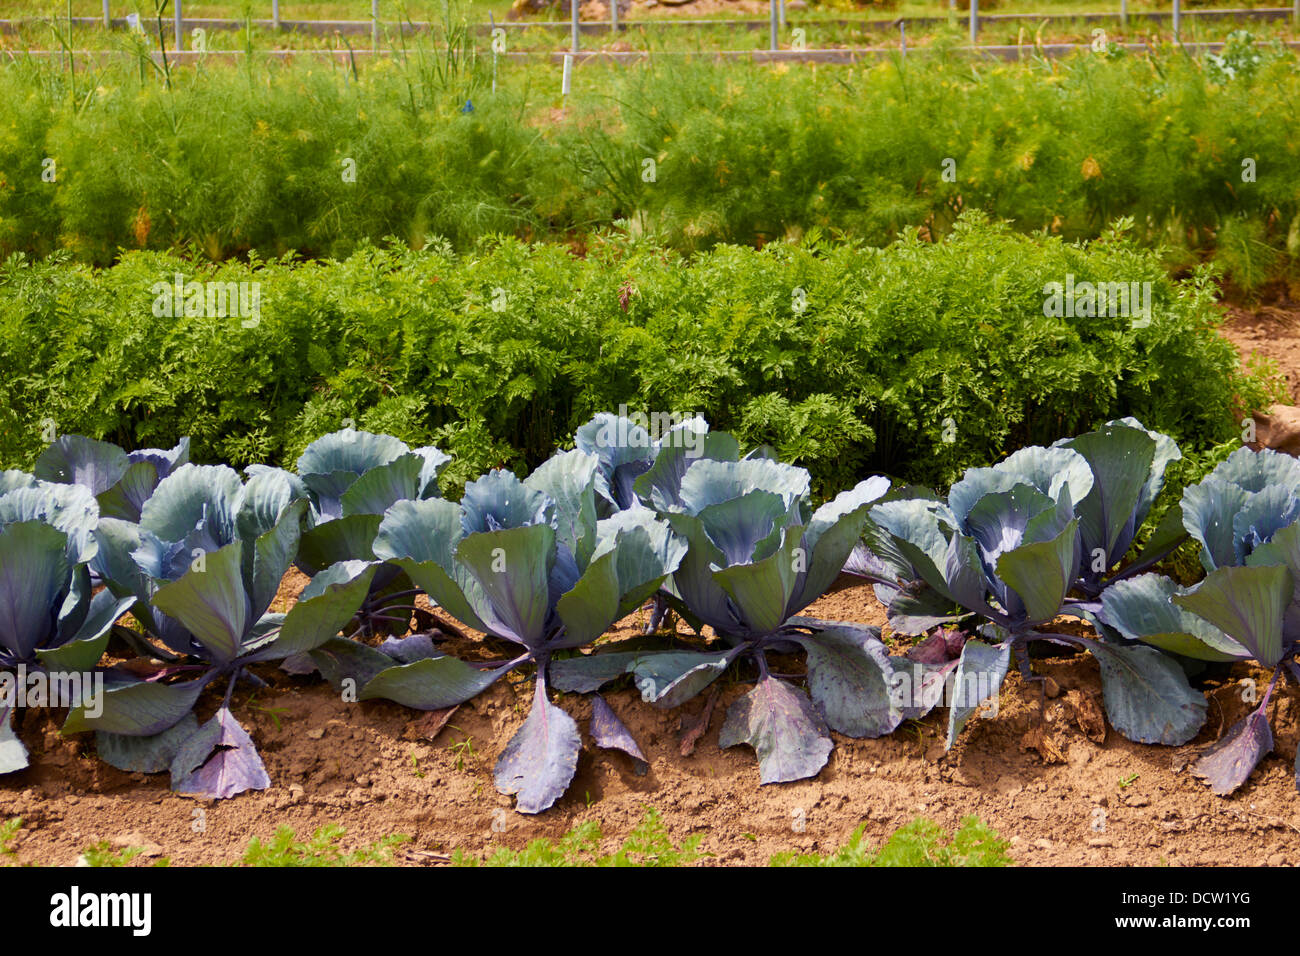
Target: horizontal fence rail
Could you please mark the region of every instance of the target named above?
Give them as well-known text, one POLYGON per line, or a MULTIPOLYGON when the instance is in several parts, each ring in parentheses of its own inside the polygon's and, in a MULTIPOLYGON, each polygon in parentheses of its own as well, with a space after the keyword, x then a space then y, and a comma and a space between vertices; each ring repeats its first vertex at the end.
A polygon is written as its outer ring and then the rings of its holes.
MULTIPOLYGON (((700 57, 724 60, 751 60, 757 63, 778 62, 849 64, 899 55, 899 46, 790 50, 692 51, 651 51, 508 52, 497 55, 506 60, 547 60, 560 65, 569 60, 575 65, 593 61, 628 63, 664 56, 700 57)), ((1036 56, 1054 58, 1092 49, 1090 43, 1053 43, 1049 44, 985 45, 955 47, 942 52, 1011 61, 1036 56)), ((309 50, 256 51, 251 55, 281 59, 291 59, 307 56, 336 59, 341 63, 393 56, 390 50, 309 50)), ((165 54, 171 64, 204 61, 239 61, 247 55, 244 51, 169 51, 165 54)), ((91 62, 125 56, 134 57, 135 52, 118 50, 72 50, 74 61, 91 62)), ((1 51, 0 61, 15 61, 29 56, 35 58, 67 58, 67 50, 43 51, 1 51)), ((1219 53, 1224 47, 1223 41, 1181 42, 1179 49, 1192 53, 1219 53)), ((1134 52, 1155 51, 1157 47, 1144 43, 1112 43, 1114 47, 1134 52)), ((1278 41, 1291 50, 1300 50, 1300 41, 1278 41)), ((909 50, 907 55, 925 55, 929 52, 922 48, 909 50)), ((152 59, 161 64, 162 52, 151 50, 152 59)))
MULTIPOLYGON (((1296 13, 1292 7, 1248 8, 1080 13, 1076 14, 1042 13, 978 14, 979 26, 1004 22, 1091 22, 1193 20, 1251 20, 1274 21, 1292 19, 1296 13)), ((579 30, 586 35, 651 28, 720 28, 756 31, 769 29, 768 19, 727 20, 667 18, 629 20, 613 18, 599 21, 580 21, 579 30)), ((851 18, 802 20, 787 16, 785 26, 824 27, 870 31, 897 31, 900 26, 910 28, 964 23, 965 14, 951 16, 903 17, 888 19, 851 18)), ((333 34, 371 35, 376 27, 375 20, 293 20, 255 19, 247 22, 260 30, 292 32, 325 36, 333 34)), ((570 31, 571 21, 507 21, 473 25, 475 31, 486 35, 499 28, 508 31, 543 30, 570 31)), ((180 21, 181 29, 243 30, 247 23, 242 20, 183 16, 180 21)), ((425 32, 438 26, 429 22, 379 21, 380 30, 395 33, 425 32)), ((49 22, 50 18, 29 17, 0 19, 0 32, 15 32, 23 26, 37 26, 49 22)), ((58 22, 79 27, 103 27, 106 21, 100 17, 57 17, 58 22)), ((114 29, 127 29, 131 26, 125 18, 111 18, 107 21, 114 29)), ((141 25, 153 24, 152 18, 141 17, 141 25)))

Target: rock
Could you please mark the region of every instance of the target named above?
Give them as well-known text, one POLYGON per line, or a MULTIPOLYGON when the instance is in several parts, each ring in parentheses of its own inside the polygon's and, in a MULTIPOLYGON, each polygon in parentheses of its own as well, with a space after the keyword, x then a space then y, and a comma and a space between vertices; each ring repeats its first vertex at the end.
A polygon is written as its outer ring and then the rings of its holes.
POLYGON ((1040 838, 1035 840, 1033 844, 1034 847, 1041 850, 1049 850, 1053 849, 1053 844, 1049 840, 1040 838))
POLYGON ((1114 847, 1114 842, 1111 837, 1103 836, 1088 839, 1088 845, 1095 848, 1108 847, 1114 847))
POLYGON ((1268 865, 1275 867, 1286 866, 1286 861, 1285 856, 1281 853, 1275 853, 1268 858, 1268 865))
POLYGON ((1150 801, 1146 796, 1139 794, 1132 794, 1124 800, 1125 804, 1130 807, 1145 807, 1150 805, 1150 801))
POLYGON ((306 731, 306 736, 311 739, 316 740, 322 739, 325 733, 324 728, 311 728, 306 731))
POLYGON ((1256 428, 1256 446, 1272 449, 1294 456, 1300 455, 1300 407, 1276 404, 1270 406, 1267 413, 1254 413, 1254 421, 1256 428))

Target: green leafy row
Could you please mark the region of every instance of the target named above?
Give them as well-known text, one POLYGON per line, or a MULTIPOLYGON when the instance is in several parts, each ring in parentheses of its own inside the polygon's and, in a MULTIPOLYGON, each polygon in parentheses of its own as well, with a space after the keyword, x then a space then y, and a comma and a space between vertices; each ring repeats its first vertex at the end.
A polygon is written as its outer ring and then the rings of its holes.
POLYGON ((880 251, 823 241, 716 249, 687 260, 652 243, 610 240, 578 259, 556 246, 487 241, 462 258, 439 246, 421 251, 364 249, 344 262, 298 265, 276 262, 201 269, 173 255, 136 252, 106 271, 15 258, 0 266, 0 465, 26 468, 55 434, 79 433, 121 444, 171 446, 188 434, 196 461, 291 463, 313 438, 347 425, 395 435, 414 446, 435 444, 455 457, 445 480, 453 489, 494 466, 534 469, 598 410, 626 407, 703 415, 748 446, 767 444, 813 473, 816 494, 826 497, 871 472, 945 487, 970 467, 990 464, 1009 449, 1055 441, 1110 419, 1133 415, 1198 454, 1238 436, 1240 416, 1275 399, 1267 378, 1241 370, 1234 347, 1214 333, 1220 320, 1206 276, 1175 284, 1122 228, 1087 247, 1024 237, 972 214, 942 244, 902 241, 880 251), (1053 315, 1045 289, 1072 276, 1075 283, 1151 283, 1150 321, 1133 314, 1053 315), (257 314, 218 316, 183 291, 192 283, 258 285, 257 314))

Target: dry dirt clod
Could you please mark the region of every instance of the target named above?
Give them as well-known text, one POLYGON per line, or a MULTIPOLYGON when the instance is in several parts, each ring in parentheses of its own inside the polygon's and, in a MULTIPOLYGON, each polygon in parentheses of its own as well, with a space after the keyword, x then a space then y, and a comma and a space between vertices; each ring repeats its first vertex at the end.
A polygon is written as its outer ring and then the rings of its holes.
POLYGON ((459 704, 451 707, 432 711, 412 722, 408 729, 415 735, 432 742, 444 728, 458 709, 459 704))
POLYGON ((1064 763, 1066 759, 1060 746, 1048 733, 1046 728, 1041 724, 1035 724, 1029 728, 1023 736, 1020 743, 1020 749, 1024 752, 1032 750, 1038 753, 1044 763, 1049 764, 1064 763))
POLYGON ((1103 711, 1093 696, 1077 690, 1071 690, 1066 695, 1065 700, 1067 705, 1071 710, 1074 722, 1088 738, 1098 744, 1104 744, 1106 736, 1106 726, 1103 711))
POLYGON ((719 690, 716 686, 711 689, 703 709, 699 715, 690 721, 686 717, 682 717, 680 752, 683 757, 691 756, 699 739, 707 732, 713 711, 719 695, 719 690))
POLYGON ((965 769, 959 766, 954 771, 951 778, 953 782, 962 787, 975 787, 979 785, 979 780, 975 777, 967 773, 965 769))

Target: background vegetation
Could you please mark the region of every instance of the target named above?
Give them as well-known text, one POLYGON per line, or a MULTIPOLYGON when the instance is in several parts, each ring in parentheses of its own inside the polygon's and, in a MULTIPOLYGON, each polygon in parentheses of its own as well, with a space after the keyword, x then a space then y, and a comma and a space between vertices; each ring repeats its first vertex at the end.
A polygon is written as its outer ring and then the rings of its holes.
POLYGON ((613 226, 687 253, 725 243, 756 245, 816 228, 879 246, 918 228, 928 239, 944 236, 963 209, 978 208, 1021 229, 1072 238, 1097 237, 1116 216, 1131 216, 1135 238, 1162 251, 1164 265, 1176 273, 1213 254, 1238 285, 1250 290, 1292 270, 1300 245, 1300 78, 1295 56, 1238 36, 1223 56, 1085 54, 1063 61, 990 64, 942 55, 854 67, 759 67, 668 56, 640 66, 585 66, 576 72, 575 92, 562 104, 555 68, 502 62, 493 94, 490 61, 459 33, 447 52, 419 46, 356 70, 346 59, 283 64, 249 58, 238 68, 212 65, 160 74, 146 57, 73 73, 53 62, 16 63, 0 71, 0 250, 40 255, 66 248, 80 261, 108 265, 122 250, 184 248, 208 260, 296 252, 315 257, 346 257, 362 243, 393 235, 417 247, 435 233, 463 252, 491 233, 582 242, 589 230, 613 226), (40 178, 46 157, 56 163, 57 182, 40 178), (356 160, 356 182, 344 181, 344 159, 356 160), (1253 164, 1254 182, 1242 181, 1245 161, 1253 164))

